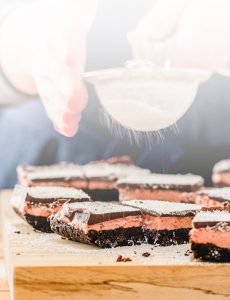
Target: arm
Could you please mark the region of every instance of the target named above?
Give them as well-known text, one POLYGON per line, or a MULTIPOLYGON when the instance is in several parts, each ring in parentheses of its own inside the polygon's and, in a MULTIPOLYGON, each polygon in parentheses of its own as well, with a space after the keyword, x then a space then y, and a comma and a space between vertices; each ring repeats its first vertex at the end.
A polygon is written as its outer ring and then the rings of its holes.
POLYGON ((133 48, 134 56, 137 58, 151 59, 154 63, 162 65, 169 59, 174 67, 186 67, 207 69, 211 71, 216 71, 226 67, 230 59, 230 1, 226 0, 195 0, 191 1, 187 0, 159 0, 149 13, 141 19, 137 26, 136 30, 129 35, 129 39, 133 48))
POLYGON ((0 63, 4 74, 11 84, 17 89, 23 93, 30 95, 39 94, 47 114, 53 123, 56 130, 67 136, 71 136, 76 133, 81 117, 81 113, 87 102, 87 93, 82 78, 85 66, 86 46, 86 37, 96 12, 97 0, 35 0, 33 1, 28 1, 24 4, 11 11, 3 21, 0 32, 0 63))
MULTIPOLYGON (((14 87, 11 83, 6 77, 0 65, 0 106, 1 106, 18 103, 22 101, 24 101, 29 98, 27 94, 22 93, 14 87)), ((17 7, 29 1, 30 0, 1 0, 0 5, 0 32, 1 30, 1 26, 7 16, 17 7)), ((1 56, 1 48, 0 50, 0 58, 1 56)))

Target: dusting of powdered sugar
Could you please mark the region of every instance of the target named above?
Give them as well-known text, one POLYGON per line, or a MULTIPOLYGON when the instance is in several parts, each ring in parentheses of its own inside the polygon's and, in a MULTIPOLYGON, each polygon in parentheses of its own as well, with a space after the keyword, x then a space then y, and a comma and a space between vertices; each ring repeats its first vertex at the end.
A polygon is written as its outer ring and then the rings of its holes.
POLYGON ((188 110, 194 99, 198 88, 199 80, 206 78, 206 72, 199 72, 192 70, 186 70, 170 68, 168 63, 162 67, 158 67, 151 62, 135 60, 127 63, 125 68, 96 71, 86 74, 86 80, 94 84, 96 91, 105 111, 120 124, 128 128, 137 132, 146 132, 157 131, 161 129, 166 128, 173 124, 188 110))
POLYGON ((62 163, 49 166, 19 166, 17 169, 19 177, 25 176, 29 180, 37 180, 48 179, 52 180, 58 179, 62 179, 66 181, 72 179, 82 179, 101 178, 111 180, 116 180, 119 178, 127 176, 131 173, 143 175, 149 174, 151 170, 141 168, 137 166, 129 164, 120 163, 112 164, 106 161, 102 162, 95 162, 84 165, 80 165, 69 163, 62 163))
POLYGON ((116 180, 119 178, 125 177, 132 173, 136 174, 138 176, 146 175, 150 173, 150 170, 141 168, 137 166, 133 165, 119 164, 110 164, 106 162, 100 162, 102 163, 95 164, 95 163, 84 165, 83 169, 84 175, 87 179, 98 178, 103 178, 112 180, 116 180))
POLYGON ((35 232, 27 225, 19 221, 13 227, 11 224, 11 233, 9 233, 10 242, 13 247, 10 247, 15 254, 20 253, 20 259, 26 259, 26 261, 33 260, 33 265, 37 263, 40 267, 43 262, 46 266, 46 262, 50 265, 63 265, 63 263, 66 265, 99 265, 97 264, 107 265, 116 264, 117 257, 120 255, 131 258, 131 264, 140 265, 182 265, 186 264, 190 265, 195 264, 202 264, 198 262, 192 261, 192 255, 189 249, 189 244, 176 245, 165 247, 155 246, 148 244, 144 244, 136 246, 129 246, 103 249, 62 238, 55 234, 51 234, 35 232), (142 253, 150 253, 149 257, 144 257, 142 253), (38 259, 36 261, 35 254, 38 259))
POLYGON ((85 202, 77 203, 79 202, 65 204, 62 209, 69 208, 71 209, 71 211, 82 209, 87 210, 91 213, 94 214, 104 214, 120 212, 132 212, 139 211, 139 209, 128 206, 125 206, 118 204, 113 203, 96 201, 97 202, 85 202))
POLYGON ((204 180, 201 176, 197 175, 187 174, 181 175, 183 174, 148 174, 150 175, 142 176, 129 176, 125 178, 118 180, 118 186, 124 184, 135 185, 139 184, 140 185, 145 185, 149 186, 154 189, 156 189, 160 187, 161 186, 165 188, 166 189, 171 189, 169 188, 173 185, 180 186, 196 185, 203 186, 204 182, 204 180))
POLYGON ((222 160, 216 163, 213 168, 213 172, 216 173, 228 171, 230 171, 230 159, 226 159, 228 160, 222 160))
POLYGON ((26 177, 30 180, 34 180, 39 179, 39 180, 44 179, 62 179, 67 180, 73 178, 78 178, 82 179, 84 176, 83 170, 81 166, 77 166, 73 167, 69 167, 65 169, 62 168, 58 169, 60 168, 54 169, 56 168, 51 169, 45 168, 43 170, 33 171, 35 172, 28 173, 26 177))
POLYGON ((197 214, 193 220, 193 223, 197 223, 216 222, 225 222, 229 223, 230 221, 230 213, 227 211, 220 211, 214 210, 216 211, 201 211, 197 214))
POLYGON ((218 188, 220 189, 215 189, 210 191, 208 194, 209 198, 213 199, 217 201, 225 202, 226 201, 230 201, 230 188, 218 188))
POLYGON ((81 199, 90 200, 90 198, 86 193, 81 190, 80 190, 73 188, 64 187, 46 186, 40 186, 36 187, 32 187, 26 188, 27 190, 28 195, 34 198, 41 199, 81 199))
POLYGON ((51 179, 49 178, 55 179, 62 178, 66 179, 71 178, 79 178, 83 177, 82 165, 73 164, 73 163, 62 162, 60 163, 48 166, 38 166, 26 165, 18 166, 17 171, 19 177, 23 177, 23 176, 30 180, 43 179, 51 179))
POLYGON ((190 213, 194 213, 194 214, 199 210, 201 209, 201 206, 194 204, 183 203, 171 202, 164 201, 150 200, 131 200, 127 201, 124 201, 121 203, 127 205, 141 209, 142 211, 152 215, 161 216, 168 215, 185 216, 190 213))
POLYGON ((212 188, 205 188, 196 192, 197 195, 206 196, 208 196, 211 191, 218 190, 218 188, 214 188, 210 187, 212 188))

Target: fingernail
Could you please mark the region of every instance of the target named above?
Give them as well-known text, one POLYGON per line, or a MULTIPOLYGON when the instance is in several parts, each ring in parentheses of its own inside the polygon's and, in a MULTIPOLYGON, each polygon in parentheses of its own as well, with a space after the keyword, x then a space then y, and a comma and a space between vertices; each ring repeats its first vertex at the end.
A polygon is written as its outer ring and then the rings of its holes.
POLYGON ((81 119, 81 114, 74 114, 67 112, 65 112, 63 116, 63 118, 64 126, 68 127, 72 127, 76 126, 76 124, 80 123, 81 119))
POLYGON ((72 96, 68 101, 68 102, 67 106, 70 113, 81 113, 82 111, 85 107, 88 101, 88 97, 87 92, 84 86, 83 86, 79 88, 78 88, 74 91, 72 96))
POLYGON ((63 131, 63 135, 65 135, 67 137, 71 137, 75 136, 79 129, 79 127, 77 126, 73 128, 64 128, 63 131))

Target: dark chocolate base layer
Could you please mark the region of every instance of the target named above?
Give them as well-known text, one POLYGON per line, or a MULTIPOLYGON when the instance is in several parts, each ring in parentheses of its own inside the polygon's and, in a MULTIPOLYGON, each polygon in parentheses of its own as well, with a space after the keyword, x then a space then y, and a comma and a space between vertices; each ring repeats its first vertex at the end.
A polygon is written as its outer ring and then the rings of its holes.
POLYGON ((216 246, 212 244, 200 244, 192 243, 191 248, 192 249, 194 254, 194 258, 200 259, 204 261, 215 262, 230 262, 230 249, 222 248, 216 246))
POLYGON ((50 226, 50 222, 49 218, 38 216, 34 216, 27 214, 25 214, 24 217, 28 224, 32 226, 35 230, 47 233, 51 233, 54 231, 52 231, 50 226))
POLYGON ((130 228, 119 228, 112 230, 104 230, 100 231, 90 230, 87 234, 80 230, 74 228, 67 223, 56 219, 57 218, 51 218, 51 229, 56 233, 71 240, 87 244, 94 245, 101 248, 109 248, 121 246, 128 246, 137 245, 141 244, 144 240, 143 231, 141 227, 135 228, 134 227, 130 228))
POLYGON ((226 183, 222 182, 218 182, 218 183, 213 182, 213 187, 218 188, 230 187, 230 185, 226 183))
POLYGON ((51 233, 54 231, 52 231, 50 226, 50 222, 49 218, 44 217, 34 216, 27 214, 23 214, 15 207, 13 207, 13 208, 17 215, 25 221, 35 229, 35 230, 47 233, 51 233))
POLYGON ((175 230, 145 230, 145 235, 148 243, 150 244, 164 246, 176 245, 181 244, 188 243, 189 241, 189 233, 190 229, 179 229, 175 230))
POLYGON ((117 189, 83 189, 85 193, 86 193, 90 196, 93 201, 119 201, 119 193, 117 189))

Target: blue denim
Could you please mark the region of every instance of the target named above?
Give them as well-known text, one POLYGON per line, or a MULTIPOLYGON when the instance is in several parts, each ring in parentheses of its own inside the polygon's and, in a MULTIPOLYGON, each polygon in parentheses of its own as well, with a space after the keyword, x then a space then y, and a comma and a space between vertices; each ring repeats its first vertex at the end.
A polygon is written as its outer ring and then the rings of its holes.
MULTIPOLYGON (((125 137, 118 137, 112 134, 109 128, 105 127, 101 121, 103 112, 98 104, 90 105, 84 113, 78 134, 72 138, 66 138, 57 133, 48 119, 41 103, 37 98, 28 102, 2 109, 0 115, 0 155, 1 159, 0 178, 0 188, 11 188, 16 182, 16 167, 20 164, 24 163, 33 164, 50 164, 62 161, 70 161, 81 164, 94 160, 107 158, 114 155, 131 155, 137 164, 156 170, 165 171, 163 166, 164 162, 162 146, 164 145, 157 142, 153 147, 146 144, 138 145, 134 142, 130 143, 125 137)), ((168 166, 168 161, 164 163, 168 166)))
POLYGON ((230 124, 229 120, 230 112, 230 90, 229 79, 216 76, 201 88, 196 99, 191 108, 177 124, 179 135, 173 130, 168 129, 161 132, 164 137, 163 141, 155 134, 151 134, 151 143, 144 134, 136 144, 134 137, 130 142, 128 131, 119 127, 111 128, 104 125, 104 114, 92 90, 89 90, 89 103, 83 115, 78 134, 72 138, 66 138, 56 133, 47 117, 40 101, 36 99, 15 106, 11 106, 0 110, 0 156, 1 160, 0 177, 0 188, 11 188, 16 182, 16 166, 21 163, 38 164, 50 164, 62 161, 70 161, 81 164, 94 160, 103 159, 116 155, 130 155, 136 164, 150 169, 155 172, 166 173, 193 173, 203 175, 207 180, 207 184, 211 183, 210 179, 214 163, 219 160, 230 157, 230 124))

